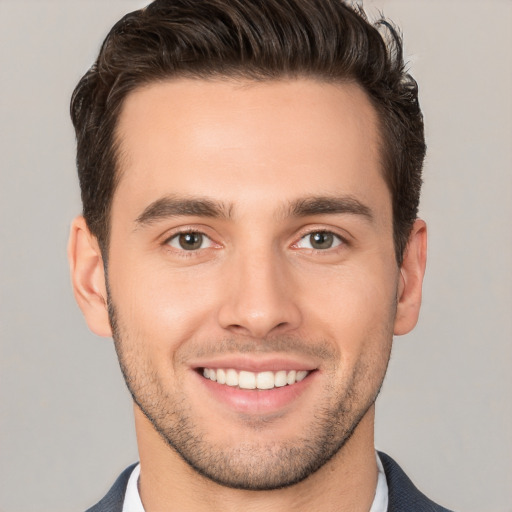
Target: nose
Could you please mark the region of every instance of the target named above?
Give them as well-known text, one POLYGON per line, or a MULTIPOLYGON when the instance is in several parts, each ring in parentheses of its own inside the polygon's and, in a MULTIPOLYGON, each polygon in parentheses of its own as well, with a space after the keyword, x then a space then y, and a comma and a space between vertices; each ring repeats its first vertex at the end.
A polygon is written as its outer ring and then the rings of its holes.
POLYGON ((292 273, 281 259, 270 251, 266 254, 239 256, 236 262, 231 262, 229 277, 225 281, 224 300, 218 312, 218 321, 221 327, 235 334, 248 336, 260 339, 272 334, 289 332, 298 328, 301 323, 301 314, 298 304, 292 273))

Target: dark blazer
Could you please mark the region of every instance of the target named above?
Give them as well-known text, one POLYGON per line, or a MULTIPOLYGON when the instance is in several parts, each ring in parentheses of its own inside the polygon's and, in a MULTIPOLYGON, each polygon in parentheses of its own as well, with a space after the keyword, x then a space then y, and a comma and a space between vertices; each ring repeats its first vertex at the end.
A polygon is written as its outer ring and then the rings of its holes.
MULTIPOLYGON (((418 490, 394 460, 386 454, 378 452, 385 471, 388 487, 389 497, 388 512, 450 512, 449 510, 438 505, 433 502, 418 490)), ((123 471, 105 497, 94 506, 85 512, 122 512, 122 507, 125 493, 129 477, 135 465, 135 464, 123 471)))

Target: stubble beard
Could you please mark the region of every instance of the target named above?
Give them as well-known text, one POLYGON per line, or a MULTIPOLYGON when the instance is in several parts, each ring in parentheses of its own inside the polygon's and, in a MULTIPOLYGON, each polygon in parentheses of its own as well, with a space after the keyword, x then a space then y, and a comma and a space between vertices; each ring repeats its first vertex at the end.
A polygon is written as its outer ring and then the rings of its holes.
MULTIPOLYGON (((144 346, 144 342, 133 343, 120 323, 116 308, 109 296, 108 306, 115 347, 123 376, 134 401, 169 447, 174 451, 196 472, 214 482, 227 487, 246 490, 273 490, 290 486, 302 481, 322 467, 340 451, 350 438, 377 398, 385 375, 390 355, 392 334, 388 335, 383 353, 373 357, 368 361, 359 361, 347 383, 339 390, 333 384, 324 389, 324 400, 316 405, 313 411, 306 412, 311 418, 308 428, 301 435, 285 441, 262 442, 256 441, 228 444, 218 447, 208 440, 207 425, 201 425, 195 420, 186 396, 182 391, 164 389, 155 371, 143 354, 125 349, 128 343, 130 347, 144 346), (377 368, 372 364, 376 357, 380 358, 377 368), (371 392, 363 391, 368 388, 368 382, 372 382, 371 392)), ((266 418, 247 418, 244 426, 249 430, 257 431, 266 428, 266 418)), ((333 378, 337 359, 331 363, 333 378)), ((231 345, 236 345, 236 341, 231 340, 231 345)))

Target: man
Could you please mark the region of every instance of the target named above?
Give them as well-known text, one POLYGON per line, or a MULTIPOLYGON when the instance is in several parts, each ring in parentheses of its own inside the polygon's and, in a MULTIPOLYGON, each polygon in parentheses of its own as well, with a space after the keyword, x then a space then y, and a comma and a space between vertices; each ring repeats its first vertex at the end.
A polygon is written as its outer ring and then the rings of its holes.
POLYGON ((127 469, 92 511, 255 510, 446 511, 422 495, 388 455, 374 453, 374 403, 385 375, 393 336, 408 333, 417 321, 426 256, 426 225, 417 216, 425 143, 415 81, 405 73, 400 39, 389 23, 379 23, 386 37, 360 13, 339 0, 157 0, 142 10, 126 15, 107 36, 96 63, 78 84, 70 108, 78 140, 77 159, 84 213, 73 222, 68 249, 75 295, 89 326, 96 334, 113 337, 123 375, 133 398, 140 463, 127 469))

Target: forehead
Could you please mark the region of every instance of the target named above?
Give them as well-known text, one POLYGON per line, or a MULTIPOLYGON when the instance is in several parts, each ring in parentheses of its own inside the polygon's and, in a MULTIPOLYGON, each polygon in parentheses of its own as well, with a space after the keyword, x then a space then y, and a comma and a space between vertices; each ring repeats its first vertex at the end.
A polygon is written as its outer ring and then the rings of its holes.
POLYGON ((390 202, 381 171, 377 114, 360 86, 351 83, 333 84, 307 79, 255 82, 249 81, 177 79, 148 85, 129 94, 125 101, 118 123, 117 138, 120 144, 119 185, 114 197, 113 215, 118 207, 140 209, 164 194, 208 196, 242 208, 251 204, 251 200, 262 201, 277 208, 283 200, 313 194, 319 195, 348 194, 368 200, 368 195, 380 194, 382 201, 390 202))

